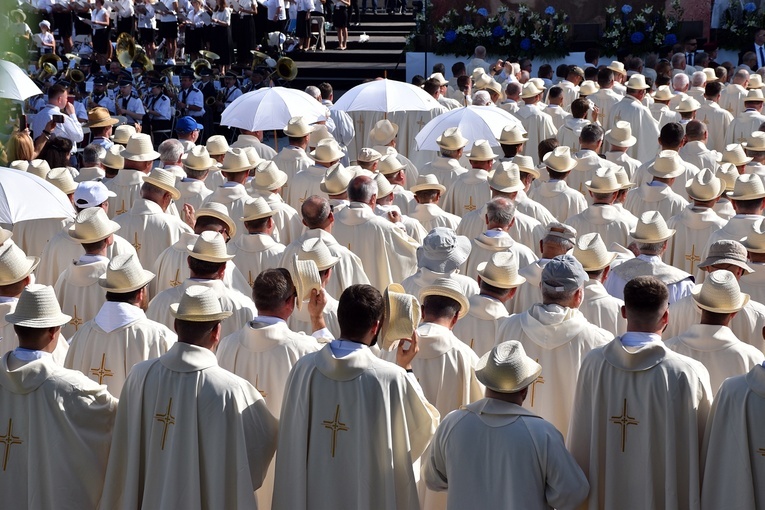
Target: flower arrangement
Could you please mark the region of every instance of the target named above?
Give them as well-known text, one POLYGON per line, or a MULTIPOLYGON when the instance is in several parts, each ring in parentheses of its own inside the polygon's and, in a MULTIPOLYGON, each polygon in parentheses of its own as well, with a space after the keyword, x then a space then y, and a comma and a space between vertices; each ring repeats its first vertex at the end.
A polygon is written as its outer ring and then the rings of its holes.
POLYGON ((751 2, 743 4, 740 2, 731 2, 730 7, 724 11, 720 26, 720 30, 718 30, 718 43, 721 48, 739 51, 751 46, 755 34, 757 30, 765 26, 765 12, 759 11, 755 3, 751 2))
POLYGON ((683 11, 679 0, 673 0, 670 11, 647 5, 638 11, 634 10, 631 5, 625 4, 618 8, 612 4, 605 8, 606 18, 605 25, 601 40, 601 44, 605 54, 618 55, 626 52, 636 55, 641 55, 655 51, 663 46, 671 46, 677 43, 678 39, 674 32, 678 27, 683 11))

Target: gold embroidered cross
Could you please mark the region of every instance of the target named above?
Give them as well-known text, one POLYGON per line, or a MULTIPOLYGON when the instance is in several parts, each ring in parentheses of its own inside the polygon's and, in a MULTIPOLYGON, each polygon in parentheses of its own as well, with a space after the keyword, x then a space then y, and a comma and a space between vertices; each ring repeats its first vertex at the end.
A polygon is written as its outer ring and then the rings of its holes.
POLYGON ((708 118, 704 118, 702 121, 704 124, 709 125, 709 123, 710 123, 708 118))
MULTIPOLYGON (((539 384, 544 384, 545 382, 544 377, 540 376, 532 383, 531 388, 531 404, 532 408, 534 406, 536 385, 539 384)), ((538 357, 535 361, 538 363, 538 357)))
POLYGON ((80 326, 84 323, 82 319, 77 315, 77 307, 75 304, 74 309, 73 317, 68 323, 74 326, 76 331, 78 331, 79 326, 80 326))
POLYGON ((426 123, 421 117, 416 123, 420 128, 420 130, 422 130, 426 124, 426 123))
POLYGON ((12 419, 9 419, 8 432, 4 435, 0 437, 0 441, 4 446, 5 448, 3 460, 3 471, 6 471, 10 450, 12 445, 17 444, 22 444, 23 442, 19 436, 14 436, 12 433, 12 419))
POLYGON ((694 265, 695 263, 701 261, 700 256, 696 255, 695 252, 695 245, 692 245, 692 250, 690 254, 686 254, 685 256, 685 260, 689 261, 691 264, 690 273, 693 274, 694 270, 694 265))
POLYGON ((473 204, 473 198, 471 195, 469 198, 469 202, 468 204, 464 206, 464 209, 468 211, 473 211, 477 208, 475 204, 473 204))
POLYGON ((176 271, 174 279, 170 281, 170 286, 175 287, 181 284, 183 282, 179 280, 180 274, 180 269, 179 267, 176 271))
POLYGON ((175 417, 171 413, 172 399, 170 397, 166 413, 162 414, 155 414, 155 419, 160 422, 164 424, 163 434, 162 437, 161 450, 164 450, 165 443, 168 427, 168 425, 175 425, 175 417))
POLYGON ((355 131, 358 133, 364 133, 365 120, 363 118, 359 118, 356 122, 361 126, 360 130, 358 129, 355 131))
POLYGON ((254 279, 252 278, 252 274, 251 270, 249 271, 248 272, 248 283, 251 288, 254 286, 254 279))
POLYGON ((119 215, 124 213, 127 211, 124 200, 122 200, 122 204, 120 209, 116 211, 115 215, 119 215))
POLYGON ((139 253, 142 245, 139 242, 137 232, 135 232, 134 235, 134 243, 132 243, 137 253, 139 253))
POLYGON ((103 385, 103 379, 106 377, 113 377, 113 372, 105 368, 105 353, 102 354, 102 359, 100 367, 96 368, 91 368, 90 370, 93 375, 98 377, 98 383, 103 385))
POLYGON ((323 421, 323 426, 328 429, 332 430, 331 454, 334 459, 335 454, 337 431, 348 431, 349 427, 345 423, 339 422, 340 405, 338 404, 336 408, 336 412, 333 421, 323 421))
POLYGON ((256 375, 255 385, 254 385, 257 391, 261 393, 262 397, 265 399, 267 396, 267 394, 265 390, 262 390, 258 388, 259 375, 256 375))
POLYGON ((307 199, 307 189, 303 197, 299 199, 299 202, 302 203, 307 199))
POLYGON ((639 421, 632 417, 628 415, 627 410, 627 399, 625 398, 623 402, 623 410, 621 415, 616 416, 612 416, 610 421, 614 424, 621 425, 621 452, 625 451, 627 431, 627 427, 630 425, 638 425, 639 421))

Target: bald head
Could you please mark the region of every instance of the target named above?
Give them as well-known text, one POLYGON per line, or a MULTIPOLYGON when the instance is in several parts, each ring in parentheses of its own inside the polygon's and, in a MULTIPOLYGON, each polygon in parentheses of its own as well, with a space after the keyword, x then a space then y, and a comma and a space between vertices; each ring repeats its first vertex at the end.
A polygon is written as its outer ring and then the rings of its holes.
POLYGON ((506 88, 506 93, 507 97, 515 100, 519 99, 522 88, 519 82, 509 82, 506 88))
POLYGON ((348 187, 348 199, 352 202, 359 202, 369 204, 373 203, 378 191, 377 186, 373 178, 365 175, 360 175, 351 180, 348 187))
POLYGON ((306 227, 310 229, 325 229, 330 223, 329 218, 331 211, 329 201, 325 198, 316 195, 312 195, 305 200, 301 207, 301 214, 303 218, 303 222, 306 227))
POLYGON ((733 75, 733 83, 744 86, 749 79, 749 72, 744 69, 740 69, 733 75))

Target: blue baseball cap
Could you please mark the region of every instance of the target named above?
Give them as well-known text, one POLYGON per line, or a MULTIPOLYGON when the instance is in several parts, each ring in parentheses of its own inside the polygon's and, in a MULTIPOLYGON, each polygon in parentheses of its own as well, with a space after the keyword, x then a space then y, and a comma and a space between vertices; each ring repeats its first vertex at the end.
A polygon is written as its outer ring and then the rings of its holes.
POLYGON ((193 117, 189 116, 184 116, 176 121, 176 130, 180 132, 189 133, 195 130, 199 130, 203 129, 203 125, 199 124, 193 117))

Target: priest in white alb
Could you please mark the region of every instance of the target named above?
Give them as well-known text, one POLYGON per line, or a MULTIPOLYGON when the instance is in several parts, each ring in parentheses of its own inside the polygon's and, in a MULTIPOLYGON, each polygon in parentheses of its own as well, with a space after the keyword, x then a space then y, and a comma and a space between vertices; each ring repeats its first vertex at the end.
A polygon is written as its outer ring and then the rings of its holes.
POLYGON ((234 256, 232 261, 236 268, 245 277, 250 289, 258 274, 264 270, 279 267, 286 247, 273 239, 272 235, 275 225, 273 218, 274 212, 263 198, 259 196, 247 200, 244 205, 242 220, 247 233, 229 241, 227 246, 229 253, 234 256))
POLYGON ((608 119, 608 126, 614 126, 616 122, 625 121, 631 124, 633 134, 637 139, 637 143, 628 150, 628 154, 639 161, 646 162, 655 157, 657 150, 656 140, 659 136, 659 126, 649 110, 641 103, 650 88, 645 82, 645 76, 638 74, 633 74, 626 84, 626 94, 619 103, 613 106, 608 119))
POLYGON ((420 222, 424 229, 428 232, 437 227, 446 227, 456 231, 460 224, 462 217, 444 211, 439 205, 439 201, 446 188, 440 184, 437 177, 432 174, 423 174, 418 176, 415 184, 411 186, 410 191, 414 193, 414 197, 416 202, 414 209, 410 211, 409 216, 420 222))
MULTIPOLYGON (((313 160, 307 155, 306 150, 308 147, 308 138, 314 127, 308 124, 307 120, 301 116, 297 116, 290 119, 287 125, 283 130, 283 134, 288 137, 288 143, 272 160, 276 167, 287 175, 289 181, 299 172, 313 165, 313 160)), ((288 203, 291 203, 289 184, 285 181, 283 193, 284 200, 288 203)), ((356 130, 358 134, 358 126, 356 130)))
POLYGON ((461 165, 460 159, 463 155, 465 147, 469 141, 462 133, 458 127, 452 127, 446 129, 436 140, 440 153, 431 161, 423 165, 419 169, 419 174, 431 174, 435 175, 439 182, 448 189, 457 178, 469 170, 461 165))
POLYGON ((568 186, 566 179, 578 162, 571 155, 569 147, 557 147, 543 157, 543 161, 550 179, 541 183, 530 191, 529 198, 542 204, 558 221, 565 222, 568 217, 581 213, 587 208, 587 203, 582 193, 568 186))
POLYGON ((530 81, 524 84, 520 97, 524 100, 524 105, 514 114, 521 122, 528 138, 524 145, 524 155, 531 157, 535 165, 539 165, 539 158, 537 149, 540 142, 546 139, 555 137, 557 132, 551 117, 540 108, 544 89, 540 90, 533 82, 530 81))
POLYGON ((475 140, 471 150, 466 156, 470 162, 471 169, 457 177, 448 188, 443 199, 443 209, 451 213, 460 216, 475 209, 491 199, 491 192, 488 184, 489 174, 494 164, 496 157, 492 148, 487 140, 475 140))
POLYGON ((115 196, 109 198, 109 207, 108 212, 110 218, 123 214, 131 209, 135 201, 139 199, 144 177, 148 176, 153 166, 154 161, 160 157, 159 153, 154 151, 151 139, 148 134, 139 133, 131 135, 124 150, 120 153, 125 167, 120 169, 116 176, 107 182, 107 187, 115 196))

